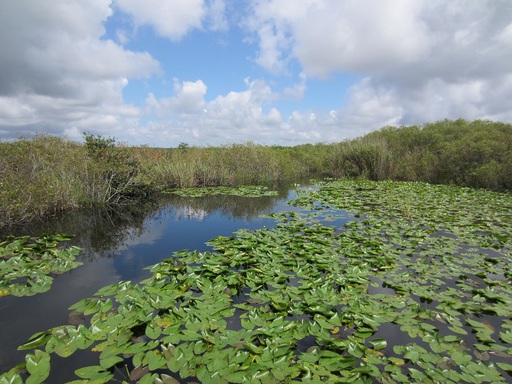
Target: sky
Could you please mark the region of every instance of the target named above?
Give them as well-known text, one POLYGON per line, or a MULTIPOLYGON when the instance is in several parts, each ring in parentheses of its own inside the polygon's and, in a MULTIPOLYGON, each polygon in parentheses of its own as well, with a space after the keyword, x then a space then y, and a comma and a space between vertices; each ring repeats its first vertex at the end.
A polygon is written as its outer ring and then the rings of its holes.
POLYGON ((0 2, 0 140, 5 141, 41 134, 50 134, 81 142, 84 132, 115 138, 124 144, 174 148, 183 142, 193 146, 212 146, 251 142, 259 144, 292 146, 306 143, 337 142, 362 136, 385 126, 419 125, 445 119, 488 120, 512 122, 512 0, 125 0, 18 0, 0 2))

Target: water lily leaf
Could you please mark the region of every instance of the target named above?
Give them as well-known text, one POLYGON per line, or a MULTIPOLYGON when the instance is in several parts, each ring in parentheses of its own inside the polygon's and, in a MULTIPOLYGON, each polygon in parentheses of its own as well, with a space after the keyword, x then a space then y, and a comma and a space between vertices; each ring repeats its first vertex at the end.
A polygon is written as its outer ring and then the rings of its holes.
POLYGON ((299 356, 300 360, 302 360, 311 363, 315 363, 319 360, 319 356, 317 354, 309 353, 303 353, 299 356))
POLYGON ((149 367, 147 366, 142 366, 140 365, 136 367, 130 372, 130 380, 132 381, 136 381, 149 372, 149 367))
POLYGON ((52 332, 50 331, 46 331, 44 332, 39 332, 35 334, 26 342, 21 345, 18 349, 19 350, 24 350, 37 348, 41 346, 46 344, 48 340, 52 337, 52 332))
POLYGON ((187 362, 185 358, 184 359, 185 355, 183 351, 179 351, 177 350, 173 357, 166 362, 168 368, 173 372, 179 372, 180 370, 187 362))
POLYGON ((387 346, 387 341, 384 339, 373 339, 375 340, 370 340, 370 343, 373 345, 374 349, 379 350, 385 349, 387 346))
POLYGON ((163 354, 161 353, 157 350, 147 351, 146 355, 149 368, 150 371, 154 371, 166 365, 167 362, 163 354))
POLYGON ((0 375, 0 384, 23 384, 23 380, 20 374, 19 373, 19 369, 15 368, 12 369, 5 373, 0 375))
POLYGON ((505 332, 501 332, 499 333, 501 340, 509 344, 512 344, 512 333, 511 331, 507 331, 505 332))
POLYGON ((53 352, 54 352, 61 357, 68 357, 74 353, 77 349, 78 347, 72 340, 68 340, 68 342, 58 340, 54 337, 48 342, 47 347, 47 351, 48 351, 52 350, 51 345, 52 340, 56 340, 56 341, 53 347, 53 352))
POLYGON ((113 374, 109 372, 104 370, 103 367, 96 365, 92 366, 88 366, 80 368, 75 370, 75 374, 80 378, 87 379, 95 383, 107 383, 113 378, 113 374))
POLYGON ((414 363, 416 363, 420 358, 420 352, 412 345, 410 345, 406 347, 406 351, 404 355, 404 358, 410 360, 414 363))
POLYGON ((35 350, 33 354, 27 354, 25 359, 26 361, 26 368, 30 375, 25 382, 28 384, 36 384, 41 383, 48 378, 50 371, 50 355, 47 353, 40 350, 35 350))
POLYGON ((428 379, 428 378, 425 373, 422 372, 417 369, 413 368, 409 368, 409 370, 411 377, 419 382, 422 382, 428 379))
POLYGON ((512 364, 500 362, 496 362, 496 366, 497 364, 499 367, 507 372, 512 373, 512 364))
POLYGON ((162 333, 162 329, 161 327, 157 325, 149 324, 146 328, 145 334, 151 339, 157 339, 162 333))
POLYGON ((401 359, 402 358, 392 357, 392 356, 387 359, 395 365, 398 366, 403 366, 405 364, 405 360, 401 359))
POLYGON ((456 326, 449 326, 448 328, 452 331, 458 334, 467 335, 468 333, 464 328, 456 326))
POLYGON ((100 355, 100 365, 105 369, 109 368, 125 360, 115 352, 109 349, 105 349, 100 355))
POLYGON ((364 351, 363 346, 362 346, 357 343, 353 342, 349 342, 348 345, 347 351, 353 356, 360 358, 364 355, 364 351))
POLYGON ((165 374, 161 374, 160 377, 156 377, 155 379, 155 383, 158 384, 180 384, 180 382, 174 378, 170 376, 165 374))
POLYGON ((463 365, 471 361, 471 355, 465 353, 461 351, 454 351, 451 355, 452 360, 458 365, 463 365))
POLYGON ((154 384, 157 377, 157 375, 155 374, 151 374, 147 373, 137 382, 140 384, 154 384))

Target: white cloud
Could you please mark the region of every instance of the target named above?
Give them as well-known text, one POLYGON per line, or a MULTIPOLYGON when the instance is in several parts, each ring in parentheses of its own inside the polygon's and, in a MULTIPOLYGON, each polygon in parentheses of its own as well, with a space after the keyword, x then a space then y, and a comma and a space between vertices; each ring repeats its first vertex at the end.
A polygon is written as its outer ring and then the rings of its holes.
POLYGON ((201 27, 203 18, 206 12, 204 0, 171 1, 151 0, 115 0, 116 6, 126 13, 133 17, 136 26, 148 25, 154 28, 159 35, 174 40, 179 40, 192 29, 201 27))
MULTIPOLYGON (((172 145, 185 141, 195 145, 212 145, 250 140, 263 143, 291 145, 307 142, 340 140, 361 135, 389 124, 415 124, 447 118, 485 118, 512 122, 512 66, 512 2, 508 0, 379 0, 256 0, 249 2, 229 2, 225 0, 150 1, 120 0, 50 0, 46 1, 18 0, 0 3, 0 136, 6 138, 38 131, 78 138, 83 131, 105 134, 133 144, 172 145), (211 96, 202 70, 210 71, 198 45, 185 46, 192 57, 171 57, 176 66, 167 68, 161 83, 165 84, 176 76, 186 77, 173 72, 177 67, 190 65, 193 77, 175 81, 164 97, 153 76, 164 74, 161 66, 150 53, 129 50, 120 44, 144 44, 136 40, 138 29, 144 26, 167 40, 158 39, 158 53, 165 62, 170 61, 161 44, 173 44, 194 30, 214 34, 228 46, 235 39, 254 42, 254 52, 247 67, 238 67, 228 49, 218 54, 226 54, 226 64, 218 75, 219 83, 246 76, 256 76, 257 80, 248 77, 242 90, 238 86, 211 96), (329 76, 341 73, 354 80, 343 99, 329 101, 332 111, 298 106, 311 98, 308 80, 313 77, 328 81, 346 76, 329 76), (145 105, 129 105, 122 94, 132 92, 139 86, 127 87, 134 79, 147 79, 142 97, 147 94, 145 105), (295 111, 282 112, 277 105, 294 104, 295 111), (124 13, 109 25, 109 17, 120 10, 124 13), (119 44, 107 38, 106 25, 112 28, 108 36, 115 36, 119 44), (133 22, 134 30, 127 29, 126 20, 133 22), (262 67, 254 71, 254 63, 262 67)), ((340 96, 347 85, 340 84, 340 96)), ((220 87, 212 81, 210 89, 220 87)))
POLYGON ((361 136, 373 130, 375 130, 387 125, 395 125, 399 123, 404 112, 403 107, 401 107, 396 94, 393 90, 373 84, 370 78, 366 78, 349 89, 349 99, 348 103, 336 111, 336 115, 342 127, 350 127, 350 132, 346 132, 346 137, 354 137, 361 136))
POLYGON ((377 2, 370 0, 347 1, 331 0, 307 0, 301 1, 279 0, 262 0, 255 3, 253 16, 248 19, 247 25, 259 36, 259 53, 255 61, 267 69, 277 71, 282 69, 292 57, 298 58, 308 75, 324 76, 334 71, 347 71, 362 72, 393 64, 395 60, 415 61, 423 57, 429 51, 429 44, 426 34, 427 30, 417 16, 420 9, 420 2, 415 0, 385 0, 377 2))
POLYGON ((209 28, 212 30, 227 30, 229 27, 228 22, 226 18, 226 5, 225 0, 210 0, 208 5, 207 14, 209 21, 209 28))
POLYGON ((202 112, 206 105, 204 98, 207 91, 207 86, 201 79, 194 82, 187 81, 181 82, 177 79, 174 79, 174 88, 175 96, 168 98, 164 98, 159 101, 155 99, 151 101, 156 108, 160 117, 164 117, 172 115, 176 115, 178 116, 196 114, 202 112))
POLYGON ((136 107, 124 104, 122 90, 128 84, 128 78, 146 78, 160 72, 160 65, 148 53, 128 51, 111 41, 102 39, 104 32, 104 23, 111 14, 110 1, 92 0, 87 2, 67 0, 54 0, 42 2, 20 0, 15 2, 2 3, 0 14, 0 60, 2 67, 0 74, 0 129, 5 132, 4 137, 12 137, 20 133, 45 132, 59 134, 63 131, 74 132, 78 129, 112 129, 124 118, 131 118, 139 113, 136 107))
MULTIPOLYGON (((512 2, 505 0, 485 0, 477 2, 464 0, 449 3, 439 0, 385 0, 377 2, 369 0, 307 0, 301 1, 279 0, 260 0, 254 4, 254 12, 247 25, 259 38, 259 55, 256 61, 268 70, 279 70, 292 60, 297 60, 302 66, 306 75, 324 77, 336 72, 349 72, 364 75, 365 80, 350 91, 349 105, 341 110, 354 116, 368 115, 368 120, 375 120, 380 116, 381 126, 388 122, 403 123, 430 121, 438 119, 464 117, 470 119, 483 117, 512 119, 512 112, 496 112, 492 91, 497 85, 496 79, 510 76, 512 72, 512 2), (382 94, 393 95, 382 98, 382 94)), ((512 100, 512 90, 501 88, 500 96, 512 100)))
POLYGON ((400 63, 417 62, 429 54, 431 46, 424 23, 417 17, 420 10, 419 1, 411 0, 376 1, 366 0, 359 0, 356 5, 355 1, 337 2, 328 2, 322 7, 313 8, 305 17, 292 25, 296 42, 294 53, 302 63, 307 73, 311 75, 324 76, 333 71, 345 71, 366 74, 373 72, 379 72, 400 63))
MULTIPOLYGON (((207 87, 201 79, 194 82, 175 82, 174 86, 175 96, 158 99, 152 94, 146 100, 148 111, 157 111, 158 119, 154 119, 146 125, 143 131, 134 133, 132 140, 140 140, 139 137, 151 145, 162 145, 162 143, 173 143, 186 142, 192 145, 221 145, 226 143, 245 142, 249 140, 264 144, 295 145, 305 143, 341 141, 347 137, 352 137, 360 135, 353 132, 353 124, 346 120, 338 120, 335 112, 309 111, 303 112, 295 111, 289 116, 283 116, 279 110, 272 106, 273 101, 290 98, 289 89, 285 89, 281 92, 274 92, 265 81, 245 79, 246 90, 238 92, 230 92, 208 101, 205 92, 207 87), (189 113, 192 105, 194 110, 202 109, 200 113, 189 113), (186 104, 181 102, 187 100, 186 104)), ((302 87, 298 85, 291 89, 302 87)))
POLYGON ((264 141, 270 141, 273 134, 272 127, 278 126, 281 121, 280 113, 274 108, 270 108, 266 111, 266 106, 275 96, 269 86, 261 80, 252 81, 245 79, 247 90, 240 92, 230 92, 225 95, 220 95, 210 101, 206 101, 207 86, 201 79, 194 82, 186 81, 180 82, 175 79, 174 86, 175 95, 169 98, 158 99, 152 95, 147 99, 148 110, 153 111, 158 111, 159 118, 148 123, 143 137, 157 143, 159 133, 161 144, 163 138, 170 143, 185 142, 196 145, 218 145, 228 142, 241 142, 249 140, 264 141))

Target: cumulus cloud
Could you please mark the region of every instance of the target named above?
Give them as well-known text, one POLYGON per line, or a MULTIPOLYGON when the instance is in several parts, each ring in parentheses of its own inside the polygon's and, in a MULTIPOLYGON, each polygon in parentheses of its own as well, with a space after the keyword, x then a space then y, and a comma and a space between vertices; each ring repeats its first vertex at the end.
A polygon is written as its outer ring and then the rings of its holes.
POLYGON ((204 111, 206 104, 204 97, 207 91, 207 86, 201 79, 194 82, 187 81, 181 82, 177 79, 174 79, 174 89, 175 95, 168 98, 162 98, 158 101, 153 94, 149 95, 146 101, 147 107, 146 111, 150 113, 155 113, 160 118, 168 118, 172 116, 183 116, 200 113, 200 112, 204 111))
POLYGON ((147 100, 148 110, 157 111, 158 119, 151 120, 146 127, 145 138, 151 140, 157 139, 158 135, 163 135, 168 142, 185 142, 195 145, 218 145, 230 142, 244 142, 248 140, 271 143, 278 131, 282 120, 278 109, 267 106, 276 96, 265 81, 245 79, 246 90, 238 92, 231 91, 225 95, 220 95, 209 101, 206 100, 207 85, 200 79, 194 82, 174 80, 174 93, 172 97, 158 99, 152 95, 147 100))
POLYGON ((203 0, 172 1, 150 0, 141 1, 137 0, 115 0, 116 6, 123 11, 131 16, 137 26, 150 25, 160 36, 175 40, 179 40, 188 32, 193 29, 201 26, 203 17, 205 16, 205 5, 203 0))
POLYGON ((147 78, 161 71, 159 64, 149 53, 128 51, 109 40, 104 40, 104 22, 111 14, 110 1, 92 0, 86 3, 76 0, 51 0, 43 2, 20 0, 19 1, 2 3, 0 15, 0 60, 2 67, 0 74, 0 128, 3 132, 3 137, 11 137, 20 133, 28 134, 35 132, 61 133, 65 129, 74 135, 80 129, 97 128, 88 125, 100 123, 107 129, 115 126, 115 122, 138 113, 137 108, 123 104, 122 91, 130 78, 147 78))
MULTIPOLYGON (((139 132, 150 145, 158 145, 163 142, 175 143, 186 142, 192 145, 219 145, 230 143, 253 141, 264 144, 296 145, 306 143, 341 141, 348 137, 360 136, 368 125, 367 116, 355 104, 345 110, 333 111, 294 111, 288 116, 283 114, 276 108, 272 106, 275 101, 297 96, 297 91, 289 91, 304 88, 304 76, 298 85, 275 92, 266 81, 245 79, 245 90, 218 96, 211 100, 207 100, 207 86, 201 79, 194 82, 174 80, 174 96, 159 99, 151 94, 146 101, 148 114, 152 115, 156 110, 157 119, 153 119, 139 132), (347 113, 353 114, 350 118, 346 118, 347 113), (190 113, 201 109, 201 113, 190 113), (340 119, 337 114, 345 116, 340 119)), ((379 129, 378 123, 384 115, 387 119, 391 112, 385 109, 382 113, 375 117, 372 126, 379 129)))
POLYGON ((105 134, 133 144, 170 145, 186 142, 195 145, 213 145, 251 140, 262 143, 291 145, 309 142, 341 140, 362 135, 386 125, 415 124, 447 118, 488 119, 511 121, 512 77, 512 4, 511 0, 379 0, 256 0, 249 2, 218 0, 161 1, 109 0, 50 0, 44 1, 19 0, 0 2, 0 63, 0 138, 11 138, 20 133, 47 132, 79 139, 83 131, 105 134), (225 66, 214 81, 208 77, 213 69, 204 64, 205 76, 201 74, 205 58, 197 45, 185 46, 191 57, 172 57, 172 61, 189 60, 195 74, 190 79, 173 72, 176 67, 164 68, 152 55, 157 55, 167 64, 165 44, 190 44, 184 38, 193 31, 213 35, 227 47, 236 39, 246 42, 254 51, 248 54, 248 66, 241 67, 228 48, 217 54, 227 53, 225 66), (350 76, 351 84, 340 84, 339 100, 329 100, 330 110, 303 108, 301 103, 311 99, 310 80, 333 81, 350 76), (147 52, 127 49, 145 43, 135 39, 143 26, 147 37, 153 33, 164 39, 154 39, 146 48, 160 51, 147 52), (136 88, 144 93, 132 98, 146 100, 142 105, 128 104, 126 96, 136 88), (218 84, 244 78, 244 86, 235 83, 230 90, 218 84), (152 88, 157 82, 167 89, 152 88))
POLYGON ((347 122, 354 116, 368 115, 367 120, 375 120, 380 116, 381 126, 388 122, 407 124, 447 118, 483 118, 512 120, 512 112, 496 108, 494 92, 498 91, 500 100, 512 99, 512 89, 503 87, 497 79, 509 79, 512 74, 512 2, 505 0, 485 0, 477 2, 466 0, 451 2, 436 0, 385 0, 377 2, 369 0, 306 0, 298 2, 287 0, 261 0, 254 3, 254 12, 245 25, 257 36, 259 49, 256 62, 268 70, 281 70, 294 60, 299 62, 307 76, 326 78, 332 73, 345 72, 361 75, 365 79, 349 91, 349 104, 338 111, 339 116, 345 112, 347 122))

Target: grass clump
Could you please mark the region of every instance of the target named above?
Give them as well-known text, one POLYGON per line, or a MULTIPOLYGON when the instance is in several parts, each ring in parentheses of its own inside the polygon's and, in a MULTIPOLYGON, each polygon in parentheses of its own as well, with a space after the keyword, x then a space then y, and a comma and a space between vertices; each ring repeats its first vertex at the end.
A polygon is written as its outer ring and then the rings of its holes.
POLYGON ((250 142, 242 144, 235 144, 218 147, 196 147, 182 146, 178 148, 159 149, 151 148, 130 148, 131 152, 140 160, 144 176, 142 181, 165 189, 170 188, 180 188, 269 184, 279 181, 292 180, 308 176, 311 172, 306 163, 298 155, 298 151, 291 148, 262 146, 250 142))
POLYGON ((12 143, 0 143, 0 226, 24 222, 48 214, 52 214, 63 209, 74 208, 87 201, 87 197, 83 185, 83 176, 84 166, 87 162, 87 156, 84 150, 78 144, 54 137, 42 136, 32 140, 22 139, 12 143))
POLYGON ((119 204, 147 192, 147 188, 137 182, 140 170, 137 160, 125 149, 114 145, 114 140, 86 135, 85 145, 50 136, 39 136, 33 139, 21 139, 11 143, 0 143, 0 227, 19 224, 69 209, 86 205, 105 204, 119 204))

